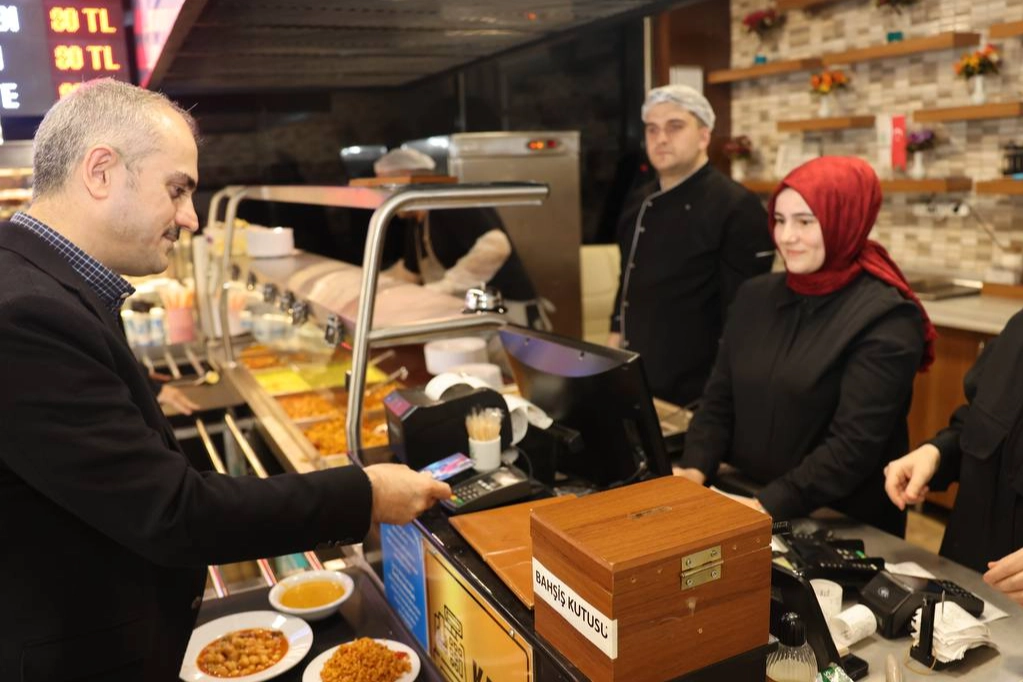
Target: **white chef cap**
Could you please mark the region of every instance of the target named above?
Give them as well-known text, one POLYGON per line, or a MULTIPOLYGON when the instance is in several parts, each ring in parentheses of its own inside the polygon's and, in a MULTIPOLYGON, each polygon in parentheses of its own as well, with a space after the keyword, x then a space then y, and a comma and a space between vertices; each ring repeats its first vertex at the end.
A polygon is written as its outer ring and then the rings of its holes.
POLYGON ((654 106, 661 103, 671 103, 686 109, 709 128, 713 129, 716 121, 716 117, 712 107, 706 97, 690 86, 676 84, 655 88, 649 91, 641 110, 641 117, 645 121, 649 110, 654 106))
POLYGON ((390 151, 377 160, 373 167, 376 175, 392 175, 402 173, 432 171, 436 169, 436 163, 431 157, 415 149, 397 148, 390 151))

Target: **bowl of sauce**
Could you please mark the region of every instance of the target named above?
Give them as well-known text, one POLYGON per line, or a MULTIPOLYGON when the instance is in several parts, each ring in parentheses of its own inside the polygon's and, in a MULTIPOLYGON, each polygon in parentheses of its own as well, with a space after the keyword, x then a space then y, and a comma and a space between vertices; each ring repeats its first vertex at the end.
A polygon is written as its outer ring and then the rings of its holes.
POLYGON ((308 621, 321 620, 337 612, 341 604, 350 597, 354 589, 354 581, 346 573, 327 570, 311 570, 290 576, 282 580, 269 591, 269 600, 274 609, 286 614, 298 616, 308 621))

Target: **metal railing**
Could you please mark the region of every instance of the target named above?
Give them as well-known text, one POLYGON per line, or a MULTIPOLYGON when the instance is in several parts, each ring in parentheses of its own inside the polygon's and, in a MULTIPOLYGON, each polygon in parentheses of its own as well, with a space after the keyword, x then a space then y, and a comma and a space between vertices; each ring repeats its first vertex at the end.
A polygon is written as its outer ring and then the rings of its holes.
MULTIPOLYGON (((361 427, 363 393, 365 389, 370 347, 375 342, 422 339, 454 332, 475 332, 496 329, 506 324, 502 316, 488 313, 449 319, 373 329, 372 325, 384 240, 393 217, 401 211, 432 210, 541 204, 549 195, 548 185, 536 183, 496 183, 490 184, 424 185, 395 186, 382 188, 353 187, 275 186, 229 187, 218 192, 211 203, 211 217, 219 210, 220 201, 227 200, 224 222, 224 250, 220 272, 220 294, 218 312, 221 330, 229 330, 228 289, 235 221, 241 201, 252 200, 369 209, 375 209, 370 221, 363 261, 358 312, 354 326, 352 368, 346 419, 346 431, 349 453, 360 464, 358 454, 362 448, 361 427)), ((222 337, 224 358, 229 368, 235 368, 236 360, 230 333, 224 333, 222 337)))

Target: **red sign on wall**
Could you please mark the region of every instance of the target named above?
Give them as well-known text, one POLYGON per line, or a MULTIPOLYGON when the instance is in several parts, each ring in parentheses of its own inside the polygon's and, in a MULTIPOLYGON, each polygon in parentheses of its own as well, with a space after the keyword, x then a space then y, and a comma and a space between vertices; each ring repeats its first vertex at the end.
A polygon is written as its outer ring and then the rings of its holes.
POLYGON ((905 171, 907 165, 906 136, 906 119, 905 115, 892 116, 891 158, 892 168, 905 171))

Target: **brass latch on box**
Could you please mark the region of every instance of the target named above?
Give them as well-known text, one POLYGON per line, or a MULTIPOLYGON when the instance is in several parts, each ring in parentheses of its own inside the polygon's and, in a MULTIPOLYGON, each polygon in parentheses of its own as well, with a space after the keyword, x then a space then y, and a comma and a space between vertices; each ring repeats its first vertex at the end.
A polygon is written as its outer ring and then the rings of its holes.
POLYGON ((681 562, 682 571, 680 576, 681 580, 680 588, 684 591, 720 579, 723 571, 723 561, 721 557, 721 546, 716 546, 682 557, 681 562))

